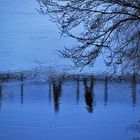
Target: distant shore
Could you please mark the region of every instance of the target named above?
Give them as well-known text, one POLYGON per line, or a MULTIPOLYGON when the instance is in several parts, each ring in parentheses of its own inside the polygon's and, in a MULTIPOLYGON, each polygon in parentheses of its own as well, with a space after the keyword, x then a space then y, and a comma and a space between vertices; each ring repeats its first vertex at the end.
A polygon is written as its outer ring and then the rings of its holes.
POLYGON ((112 74, 107 74, 103 73, 99 74, 89 74, 91 73, 77 74, 78 73, 73 74, 66 72, 58 72, 46 70, 47 71, 42 70, 44 71, 35 70, 31 70, 31 71, 11 72, 0 73, 0 84, 1 82, 12 81, 24 81, 22 80, 32 81, 37 82, 35 81, 44 82, 49 82, 54 81, 60 79, 58 80, 65 81, 73 81, 78 79, 79 80, 83 80, 84 78, 88 79, 92 78, 98 81, 104 81, 104 80, 120 82, 121 81, 130 81, 135 80, 136 82, 140 82, 140 75, 136 74, 135 75, 133 74, 120 75, 112 74))

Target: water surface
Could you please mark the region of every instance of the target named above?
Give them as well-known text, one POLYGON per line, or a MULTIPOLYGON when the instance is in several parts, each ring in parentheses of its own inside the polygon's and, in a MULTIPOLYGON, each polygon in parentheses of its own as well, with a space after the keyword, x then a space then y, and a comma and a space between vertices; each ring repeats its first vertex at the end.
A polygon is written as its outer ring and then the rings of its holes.
POLYGON ((0 87, 0 139, 3 140, 60 140, 78 140, 76 139, 85 140, 138 140, 140 135, 140 93, 140 84, 135 82, 135 80, 124 82, 125 81, 116 82, 110 81, 107 79, 101 81, 93 78, 84 78, 80 79, 68 80, 54 79, 49 82, 48 81, 38 82, 31 82, 21 77, 20 81, 1 82, 0 87))

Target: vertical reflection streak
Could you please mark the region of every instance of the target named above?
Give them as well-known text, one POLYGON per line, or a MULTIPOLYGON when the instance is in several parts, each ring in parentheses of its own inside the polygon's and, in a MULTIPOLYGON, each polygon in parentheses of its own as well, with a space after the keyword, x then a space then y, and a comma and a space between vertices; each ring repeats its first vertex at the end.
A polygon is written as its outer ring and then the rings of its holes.
POLYGON ((49 88, 49 92, 48 96, 49 102, 49 106, 51 103, 51 91, 52 93, 51 88, 51 83, 49 82, 48 84, 49 88))
POLYGON ((79 82, 79 76, 76 80, 77 89, 76 90, 76 94, 77 92, 76 96, 76 100, 77 104, 79 104, 80 92, 80 82, 79 84, 80 80, 79 82))
POLYGON ((131 85, 132 90, 131 95, 132 93, 131 98, 132 96, 132 103, 134 108, 136 104, 136 75, 133 75, 131 85))
POLYGON ((107 106, 108 98, 108 78, 106 76, 105 80, 105 84, 104 82, 105 85, 104 96, 104 105, 107 106))
POLYGON ((22 105, 24 102, 24 77, 22 73, 21 74, 21 79, 20 90, 20 94, 21 100, 20 101, 22 105))
POLYGON ((0 85, 0 110, 2 106, 2 104, 3 92, 3 88, 1 84, 0 85))
POLYGON ((61 81, 57 80, 59 81, 53 81, 52 85, 53 87, 53 94, 54 104, 54 108, 56 113, 59 112, 60 107, 59 106, 60 103, 59 102, 61 95, 62 85, 61 81))
POLYGON ((87 109, 89 113, 93 112, 93 109, 94 105, 93 107, 94 100, 93 89, 94 81, 92 77, 91 77, 88 82, 87 78, 84 78, 83 81, 85 93, 85 100, 87 107, 87 109))

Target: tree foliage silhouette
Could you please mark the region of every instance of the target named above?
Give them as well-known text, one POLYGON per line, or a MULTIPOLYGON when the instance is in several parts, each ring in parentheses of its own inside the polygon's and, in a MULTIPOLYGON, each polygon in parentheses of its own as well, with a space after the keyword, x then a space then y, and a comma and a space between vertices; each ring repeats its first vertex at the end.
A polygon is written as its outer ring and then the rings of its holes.
POLYGON ((40 4, 40 12, 43 14, 48 14, 54 22, 55 21, 62 32, 63 35, 67 35, 72 37, 78 41, 79 45, 72 47, 74 48, 68 47, 64 48, 61 52, 65 58, 69 58, 73 61, 75 65, 80 66, 84 66, 94 64, 96 60, 99 56, 103 56, 104 61, 107 67, 116 71, 120 68, 135 72, 139 71, 140 53, 140 0, 68 0, 64 1, 60 0, 59 1, 53 0, 38 0, 40 4))

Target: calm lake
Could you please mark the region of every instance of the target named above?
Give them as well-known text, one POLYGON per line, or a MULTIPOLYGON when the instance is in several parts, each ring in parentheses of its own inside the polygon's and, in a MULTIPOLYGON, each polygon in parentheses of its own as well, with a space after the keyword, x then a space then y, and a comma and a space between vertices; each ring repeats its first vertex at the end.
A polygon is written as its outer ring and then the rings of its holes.
POLYGON ((0 140, 69 140, 114 140, 139 140, 140 138, 140 84, 135 82, 135 80, 125 81, 111 81, 106 78, 103 80, 95 80, 97 79, 92 77, 84 78, 79 78, 79 77, 68 80, 63 80, 60 78, 48 80, 40 80, 36 81, 25 79, 21 76, 20 80, 1 81, 0 86, 0 140))
MULTIPOLYGON (((66 38, 60 37, 60 32, 57 26, 49 20, 49 17, 45 15, 41 15, 38 11, 40 7, 38 2, 35 0, 0 0, 0 7, 1 10, 0 15, 0 34, 1 32, 0 42, 1 46, 0 53, 0 140, 140 140, 140 83, 135 81, 135 79, 118 81, 119 80, 109 80, 108 78, 98 79, 91 77, 82 77, 68 78, 54 76, 52 77, 42 74, 41 78, 35 77, 30 73, 30 78, 26 78, 22 75, 17 78, 5 78, 1 77, 2 72, 3 73, 28 70, 39 68, 45 71, 47 67, 57 72, 62 72, 70 69, 75 74, 81 72, 77 68, 73 69, 73 63, 69 60, 64 59, 59 57, 56 50, 62 49, 66 46, 75 46, 77 42, 76 42, 71 38, 66 38)), ((99 63, 96 64, 95 71, 101 74, 104 71, 103 60, 99 60, 99 63)), ((93 67, 90 69, 84 69, 86 73, 93 73, 93 67)))

